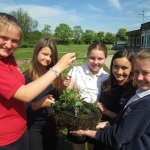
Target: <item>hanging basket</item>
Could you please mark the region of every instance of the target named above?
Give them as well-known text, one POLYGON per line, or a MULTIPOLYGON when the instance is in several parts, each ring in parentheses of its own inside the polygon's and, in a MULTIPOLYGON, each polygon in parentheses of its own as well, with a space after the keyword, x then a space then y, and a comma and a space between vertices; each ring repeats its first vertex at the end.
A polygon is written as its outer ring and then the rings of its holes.
MULTIPOLYGON (((78 114, 77 116, 73 110, 60 110, 54 107, 52 111, 52 113, 54 116, 55 121, 57 125, 57 128, 61 130, 65 128, 67 128, 69 130, 75 130, 84 129, 82 130, 90 129, 94 130, 96 129, 96 125, 101 121, 102 114, 97 106, 96 108, 95 106, 95 111, 91 111, 90 113, 86 113, 82 112, 82 110, 81 109, 79 113, 78 114)), ((87 105, 91 105, 84 102, 84 108, 88 107, 87 106, 87 105)))

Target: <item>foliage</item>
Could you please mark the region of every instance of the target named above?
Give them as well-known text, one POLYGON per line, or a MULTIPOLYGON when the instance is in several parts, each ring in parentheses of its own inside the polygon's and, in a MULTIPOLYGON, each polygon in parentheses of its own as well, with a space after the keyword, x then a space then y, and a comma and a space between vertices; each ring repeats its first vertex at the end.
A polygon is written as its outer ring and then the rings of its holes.
POLYGON ((50 25, 46 25, 45 23, 44 28, 45 29, 41 30, 43 37, 52 37, 52 33, 50 28, 52 27, 50 25))
POLYGON ((56 39, 57 43, 68 44, 70 39, 71 37, 72 39, 73 34, 71 29, 67 24, 61 23, 60 25, 56 27, 54 35, 55 41, 56 39))
POLYGON ((52 114, 53 114, 57 125, 59 129, 64 129, 66 128, 70 130, 85 129, 95 129, 96 125, 100 122, 101 117, 101 113, 99 109, 96 104, 97 103, 88 103, 84 101, 84 97, 82 100, 78 90, 74 88, 66 90, 64 90, 62 95, 60 95, 59 100, 53 106, 52 114))
POLYGON ((73 37, 76 44, 79 44, 82 38, 83 32, 82 28, 80 27, 82 26, 77 26, 73 27, 73 37))
POLYGON ((84 40, 86 44, 88 44, 92 43, 95 35, 95 32, 92 30, 86 30, 83 34, 83 40, 84 40))
POLYGON ((116 39, 118 40, 127 41, 128 40, 128 36, 126 36, 126 34, 127 30, 123 28, 120 28, 116 34, 116 39))
POLYGON ((16 18, 19 22, 21 26, 24 33, 30 32, 36 30, 36 29, 38 26, 38 22, 37 21, 32 19, 29 15, 27 11, 26 13, 22 8, 17 9, 15 12, 14 10, 9 13, 16 18))
POLYGON ((115 42, 115 35, 109 32, 108 31, 105 35, 105 43, 110 44, 114 42, 115 42))
POLYGON ((99 41, 104 42, 105 38, 105 33, 102 31, 101 31, 95 34, 94 42, 95 41, 99 41))

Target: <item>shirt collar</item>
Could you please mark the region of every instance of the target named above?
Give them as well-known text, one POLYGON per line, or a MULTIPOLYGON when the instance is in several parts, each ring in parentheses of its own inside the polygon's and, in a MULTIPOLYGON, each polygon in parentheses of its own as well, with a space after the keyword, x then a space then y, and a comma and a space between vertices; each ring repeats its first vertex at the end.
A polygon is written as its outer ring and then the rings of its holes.
POLYGON ((142 91, 140 90, 142 89, 137 89, 136 92, 137 95, 141 98, 145 96, 150 94, 150 90, 142 91))
POLYGON ((118 85, 123 87, 126 88, 126 83, 122 84, 118 84, 115 80, 113 83, 114 86, 118 85))

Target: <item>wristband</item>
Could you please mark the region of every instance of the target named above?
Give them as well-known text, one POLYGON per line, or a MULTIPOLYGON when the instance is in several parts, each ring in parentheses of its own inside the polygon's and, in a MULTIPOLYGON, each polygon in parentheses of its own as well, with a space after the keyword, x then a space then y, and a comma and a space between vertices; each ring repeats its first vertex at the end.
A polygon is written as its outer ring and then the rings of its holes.
POLYGON ((50 68, 50 70, 52 70, 55 74, 57 78, 59 75, 59 73, 57 72, 58 71, 53 68, 50 68))

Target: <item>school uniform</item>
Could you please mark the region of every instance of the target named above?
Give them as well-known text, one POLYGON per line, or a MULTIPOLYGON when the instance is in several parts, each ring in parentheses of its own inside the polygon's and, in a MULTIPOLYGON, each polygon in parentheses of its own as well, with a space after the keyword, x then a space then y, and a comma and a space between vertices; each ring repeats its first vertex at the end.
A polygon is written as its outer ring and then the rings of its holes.
MULTIPOLYGON (((26 118, 25 103, 16 99, 12 97, 15 93, 21 86, 25 84, 25 80, 23 75, 22 74, 19 70, 14 58, 13 55, 8 56, 10 57, 4 58, 0 58, 0 147, 5 146, 17 141, 18 139, 22 137, 26 130, 26 118)), ((27 142, 26 145, 28 144, 27 142)))
MULTIPOLYGON (((106 108, 111 111, 118 114, 120 111, 125 105, 130 98, 135 94, 136 88, 132 89, 131 93, 125 98, 122 96, 127 87, 126 88, 126 84, 122 85, 114 84, 114 86, 112 88, 110 93, 109 94, 103 91, 103 87, 101 90, 102 90, 101 95, 99 101, 100 102, 106 107, 104 108, 106 108)), ((94 150, 100 150, 98 149, 104 150, 106 149, 106 145, 99 141, 98 141, 95 143, 94 150)), ((101 120, 104 121, 110 121, 113 119, 108 116, 104 114, 103 113, 101 120)))
MULTIPOLYGON (((97 101, 100 95, 101 91, 101 86, 103 82, 104 81, 109 77, 108 73, 103 70, 103 68, 100 69, 98 73, 93 75, 88 66, 88 63, 85 64, 81 66, 76 66, 71 69, 68 74, 70 76, 75 80, 75 83, 74 88, 78 89, 80 91, 81 97, 85 99, 83 100, 89 103, 93 103, 97 101)), ((71 142, 78 144, 82 144, 86 142, 88 142, 92 144, 95 144, 95 139, 85 136, 77 137, 79 136, 73 136, 68 130, 67 137, 71 142)))
MULTIPOLYGON (((57 91, 54 87, 53 85, 50 85, 40 94, 34 99, 30 102, 26 104, 27 120, 27 125, 29 133, 29 144, 30 150, 50 150, 50 149, 54 150, 57 148, 58 140, 56 125, 55 121, 53 117, 50 112, 50 110, 53 108, 51 107, 45 108, 41 108, 37 110, 33 110, 31 106, 31 104, 40 100, 45 96, 49 94, 54 95, 52 96, 56 99, 54 100, 58 100, 59 97, 57 91)), ((33 81, 26 75, 25 74, 26 84, 27 84, 33 81)))
POLYGON ((118 116, 110 127, 107 128, 102 130, 98 130, 96 133, 96 140, 100 141, 106 145, 108 150, 114 149, 115 150, 146 150, 150 149, 150 100, 150 90, 142 92, 142 91, 138 89, 135 96, 129 100, 124 109, 120 112, 118 116))

